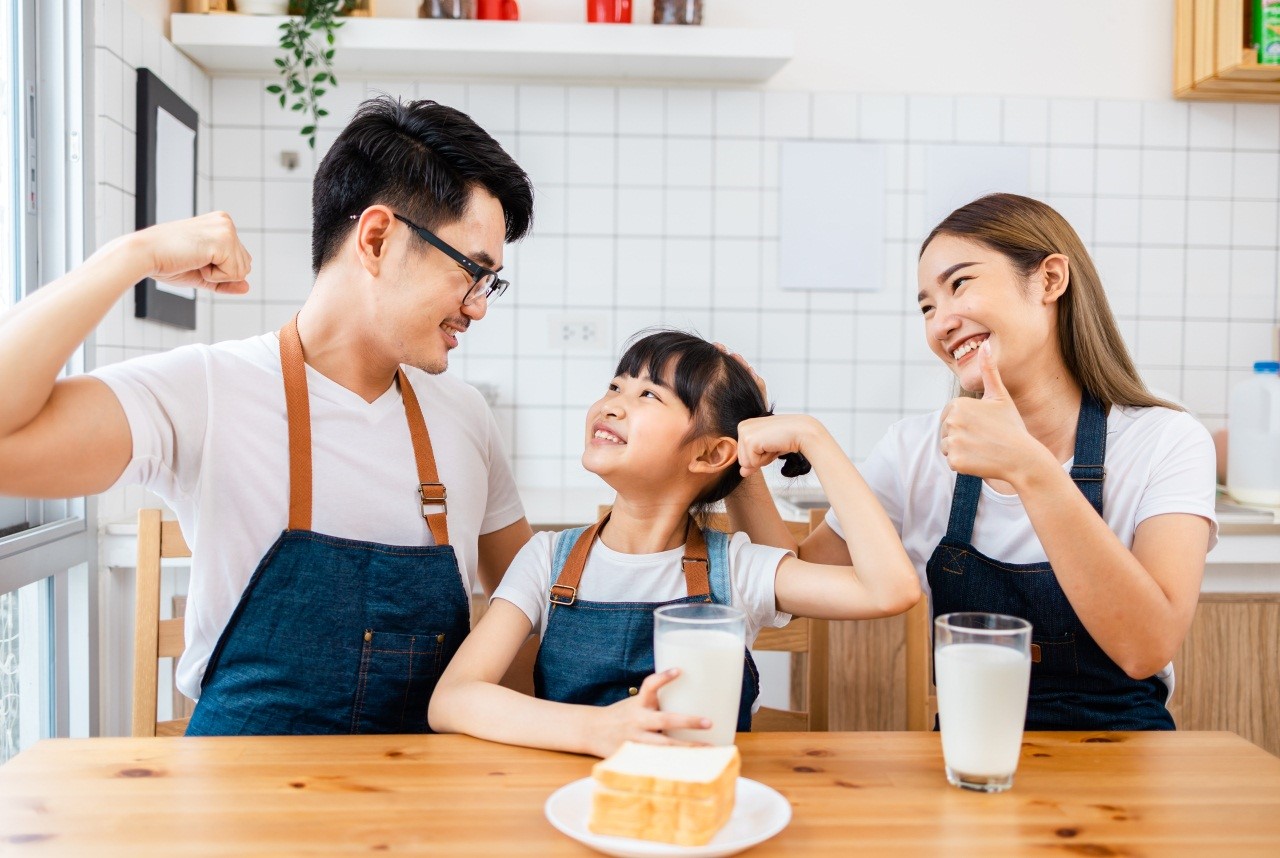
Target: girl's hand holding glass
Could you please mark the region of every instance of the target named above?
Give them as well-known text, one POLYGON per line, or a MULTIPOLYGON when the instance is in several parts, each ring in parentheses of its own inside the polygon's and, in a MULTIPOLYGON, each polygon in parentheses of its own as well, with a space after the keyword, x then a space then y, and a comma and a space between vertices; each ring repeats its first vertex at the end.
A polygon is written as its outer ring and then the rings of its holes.
POLYGON ((687 745, 691 743, 676 740, 664 735, 664 731, 677 730, 707 729, 712 726, 709 719, 700 716, 658 711, 658 690, 678 677, 681 673, 677 667, 662 672, 649 675, 641 684, 636 694, 627 699, 596 710, 597 720, 596 729, 591 731, 591 753, 603 758, 608 756, 626 741, 666 745, 687 745))

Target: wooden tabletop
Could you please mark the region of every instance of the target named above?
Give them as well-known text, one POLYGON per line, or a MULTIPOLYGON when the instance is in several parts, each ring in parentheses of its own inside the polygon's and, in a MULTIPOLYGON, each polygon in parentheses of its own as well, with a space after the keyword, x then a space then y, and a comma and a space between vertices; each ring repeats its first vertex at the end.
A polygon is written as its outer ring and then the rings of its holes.
MULTIPOLYGON (((554 830, 543 816, 543 802, 556 788, 590 773, 591 758, 505 746, 459 736, 193 738, 46 740, 0 767, 0 855, 126 855, 345 854, 360 852, 413 852, 447 856, 567 856, 595 854, 554 830)), ((954 789, 945 782, 937 733, 784 733, 739 735, 744 776, 773 786, 792 803, 793 821, 780 835, 750 851, 751 856, 1002 855, 1169 856, 1280 855, 1280 760, 1232 733, 1032 733, 1026 735, 1015 787, 1005 794, 987 795, 954 789)))

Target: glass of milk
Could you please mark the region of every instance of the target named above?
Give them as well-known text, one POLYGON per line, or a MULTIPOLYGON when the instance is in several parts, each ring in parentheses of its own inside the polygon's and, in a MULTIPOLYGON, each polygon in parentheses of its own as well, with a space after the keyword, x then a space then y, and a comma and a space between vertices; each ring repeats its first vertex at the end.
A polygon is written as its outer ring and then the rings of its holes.
POLYGON ((677 740, 715 745, 734 744, 740 702, 745 651, 745 614, 735 607, 711 603, 686 603, 665 606, 655 610, 654 643, 656 672, 679 667, 682 675, 658 690, 659 710, 709 718, 713 726, 705 730, 671 730, 666 734, 677 740))
POLYGON ((952 785, 987 792, 999 792, 1011 788, 1019 757, 1029 690, 1031 624, 1021 618, 998 614, 973 612, 944 614, 935 619, 934 667, 946 777, 952 785))

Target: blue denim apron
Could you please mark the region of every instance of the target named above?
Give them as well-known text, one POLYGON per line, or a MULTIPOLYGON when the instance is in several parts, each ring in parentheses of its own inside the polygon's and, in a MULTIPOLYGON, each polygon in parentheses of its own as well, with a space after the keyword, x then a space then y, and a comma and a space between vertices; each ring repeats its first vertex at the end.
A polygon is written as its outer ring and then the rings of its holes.
POLYGON ((280 331, 289 430, 290 496, 289 525, 260 562, 211 655, 203 677, 201 694, 186 735, 306 734, 428 732, 427 707, 438 678, 469 630, 469 603, 453 548, 448 543, 445 491, 438 478, 429 439, 416 396, 402 370, 397 375, 417 461, 420 503, 436 544, 431 546, 394 546, 328 536, 310 530, 312 497, 310 423, 304 359, 295 319, 280 331))
MULTIPOLYGON (((588 554, 608 516, 593 526, 563 531, 557 536, 551 574, 549 616, 534 668, 535 695, 540 698, 568 703, 606 706, 635 695, 644 679, 654 672, 654 610, 665 605, 698 602, 731 603, 728 554, 729 535, 718 531, 703 531, 690 521, 683 564, 687 597, 666 602, 653 603, 580 601, 576 594, 588 554)), ((750 731, 752 707, 759 693, 759 675, 749 650, 744 650, 744 670, 736 731, 750 731)))
MULTIPOLYGON (((1133 680, 1101 649, 1085 628, 1058 583, 1050 563, 1012 564, 983 556, 969 544, 983 482, 977 477, 958 473, 947 532, 927 563, 926 572, 931 590, 934 616, 957 611, 986 611, 1018 616, 1032 623, 1032 664, 1026 730, 1135 730, 1176 729, 1165 704, 1168 688, 1156 677, 1133 680)), ((1105 476, 1106 408, 1086 391, 1081 402, 1071 478, 1101 517, 1103 510, 1103 483, 1105 476)))

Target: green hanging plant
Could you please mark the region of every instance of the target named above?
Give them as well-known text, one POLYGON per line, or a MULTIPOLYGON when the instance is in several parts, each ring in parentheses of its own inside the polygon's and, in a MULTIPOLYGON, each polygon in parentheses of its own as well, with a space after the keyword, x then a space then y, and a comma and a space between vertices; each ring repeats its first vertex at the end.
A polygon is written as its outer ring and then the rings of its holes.
POLYGON ((284 54, 274 60, 283 80, 283 84, 272 84, 266 87, 268 92, 277 95, 281 108, 299 112, 305 117, 300 133, 306 138, 309 146, 315 148, 317 127, 321 118, 328 115, 328 111, 318 105, 326 90, 337 85, 332 66, 336 31, 344 24, 337 17, 357 6, 358 0, 303 0, 290 5, 290 12, 297 14, 281 25, 280 46, 284 54))

